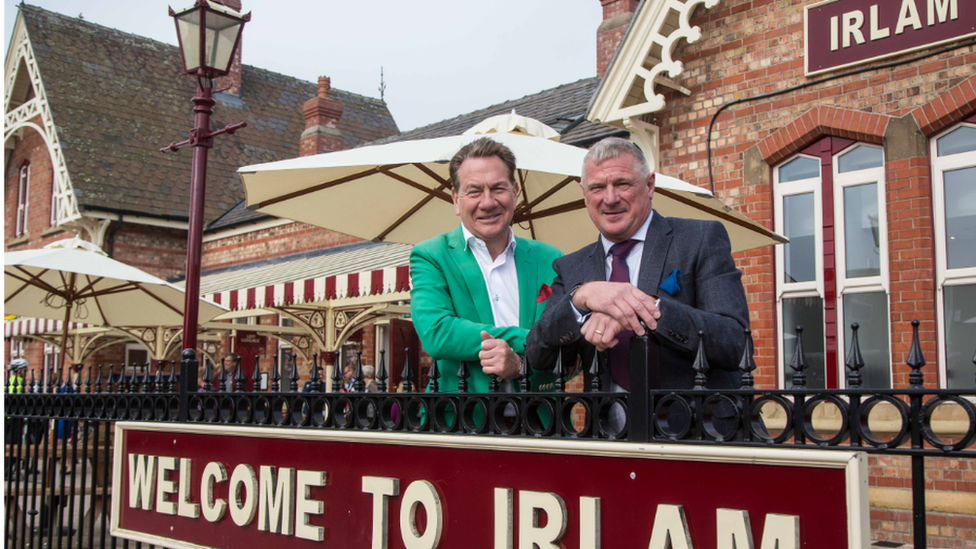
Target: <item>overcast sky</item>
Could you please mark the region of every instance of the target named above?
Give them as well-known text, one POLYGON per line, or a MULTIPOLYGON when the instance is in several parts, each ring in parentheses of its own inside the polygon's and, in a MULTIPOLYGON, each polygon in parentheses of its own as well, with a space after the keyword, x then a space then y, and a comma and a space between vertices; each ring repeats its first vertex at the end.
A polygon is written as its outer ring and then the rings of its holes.
MULTIPOLYGON (((244 11, 252 11, 252 21, 244 28, 243 63, 312 81, 320 75, 331 76, 333 87, 373 97, 379 97, 380 67, 384 67, 385 98, 400 130, 408 130, 511 99, 595 75, 595 34, 603 14, 598 0, 243 0, 244 11)), ((108 27, 170 43, 176 44, 175 26, 166 9, 171 3, 177 10, 192 0, 31 0, 31 4, 108 27)), ((4 52, 8 49, 19 0, 4 0, 4 52)))

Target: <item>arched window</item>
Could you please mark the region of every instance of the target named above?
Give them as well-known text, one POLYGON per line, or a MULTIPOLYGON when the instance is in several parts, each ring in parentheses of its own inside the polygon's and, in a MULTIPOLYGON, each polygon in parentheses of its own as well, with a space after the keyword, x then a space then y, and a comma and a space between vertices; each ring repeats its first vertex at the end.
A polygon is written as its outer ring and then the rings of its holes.
POLYGON ((24 162, 20 169, 18 187, 17 209, 15 227, 15 237, 23 236, 27 231, 27 222, 30 170, 30 162, 24 162))
POLYGON ((849 347, 850 324, 859 323, 859 343, 867 364, 862 371, 864 387, 885 388, 891 385, 890 334, 888 304, 888 269, 884 191, 884 154, 879 147, 828 137, 813 144, 774 169, 774 218, 776 229, 791 240, 776 250, 776 262, 780 376, 783 387, 791 387, 793 370, 789 367, 796 345, 795 326, 804 326, 803 339, 809 368, 806 372, 808 388, 835 388, 845 386, 844 358, 849 347))
POLYGON ((934 229, 936 244, 936 274, 937 314, 942 331, 939 344, 943 378, 950 389, 972 387, 976 369, 971 361, 976 350, 976 123, 962 123, 931 139, 933 186, 934 229))

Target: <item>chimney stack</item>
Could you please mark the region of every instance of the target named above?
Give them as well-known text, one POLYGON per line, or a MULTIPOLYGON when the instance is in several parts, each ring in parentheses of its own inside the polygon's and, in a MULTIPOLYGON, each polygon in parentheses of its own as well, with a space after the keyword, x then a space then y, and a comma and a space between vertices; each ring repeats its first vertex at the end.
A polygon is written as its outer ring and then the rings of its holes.
POLYGON ((639 4, 639 0, 600 0, 603 10, 603 21, 597 31, 597 77, 602 79, 609 65, 626 32, 639 4))
POLYGON ((300 156, 306 156, 345 149, 344 142, 338 124, 343 112, 343 103, 330 98, 331 82, 329 77, 321 76, 318 80, 318 92, 316 97, 305 102, 303 106, 303 113, 305 120, 305 127, 300 142, 300 156))
MULTIPOLYGON (((214 90, 233 95, 240 96, 241 80, 241 61, 242 39, 240 39, 233 57, 228 75, 215 80, 214 85, 214 90)), ((241 13, 242 5, 241 0, 214 0, 226 7, 241 13)))

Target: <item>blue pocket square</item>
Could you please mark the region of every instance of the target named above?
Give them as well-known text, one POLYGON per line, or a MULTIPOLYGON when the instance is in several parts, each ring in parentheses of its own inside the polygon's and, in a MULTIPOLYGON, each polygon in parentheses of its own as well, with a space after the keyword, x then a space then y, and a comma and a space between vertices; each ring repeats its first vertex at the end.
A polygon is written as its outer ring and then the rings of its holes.
POLYGON ((677 278, 681 276, 680 270, 673 270, 669 276, 659 285, 659 289, 660 289, 672 296, 674 296, 680 289, 677 278))

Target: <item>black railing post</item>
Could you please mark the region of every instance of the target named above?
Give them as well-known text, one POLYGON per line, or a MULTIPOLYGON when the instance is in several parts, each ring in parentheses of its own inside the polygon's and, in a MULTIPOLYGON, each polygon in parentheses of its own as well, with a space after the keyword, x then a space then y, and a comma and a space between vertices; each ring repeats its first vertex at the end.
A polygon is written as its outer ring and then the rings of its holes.
POLYGON ((630 393, 627 400, 627 412, 629 423, 627 439, 632 442, 649 442, 652 433, 651 424, 650 377, 651 369, 658 370, 658 352, 656 340, 650 336, 650 330, 642 323, 645 332, 643 336, 632 336, 630 347, 630 393))
MULTIPOLYGON (((911 457, 912 473, 913 540, 916 549, 924 549, 927 545, 925 489, 925 455, 918 454, 911 457)), ((909 389, 925 389, 921 369, 926 363, 920 347, 918 332, 920 321, 912 319, 913 339, 909 354, 906 362, 912 369, 909 378, 909 389)), ((925 421, 922 410, 922 395, 916 392, 909 394, 910 404, 911 442, 913 450, 920 450, 924 448, 922 429, 925 421)))
POLYGON ((196 391, 198 363, 193 349, 184 349, 181 355, 179 390, 179 408, 178 421, 184 423, 188 421, 189 415, 189 395, 196 391))
MULTIPOLYGON (((808 367, 808 363, 805 354, 802 335, 804 330, 803 326, 798 325, 796 328, 796 345, 794 355, 790 363, 790 367, 795 371, 792 378, 792 388, 802 391, 806 391, 806 378, 805 371, 808 367)), ((806 441, 804 426, 804 422, 800 420, 804 417, 804 409, 805 397, 802 393, 794 394, 793 406, 794 428, 794 442, 798 445, 803 445, 806 441)))

